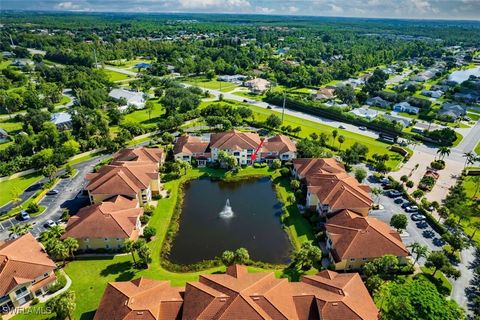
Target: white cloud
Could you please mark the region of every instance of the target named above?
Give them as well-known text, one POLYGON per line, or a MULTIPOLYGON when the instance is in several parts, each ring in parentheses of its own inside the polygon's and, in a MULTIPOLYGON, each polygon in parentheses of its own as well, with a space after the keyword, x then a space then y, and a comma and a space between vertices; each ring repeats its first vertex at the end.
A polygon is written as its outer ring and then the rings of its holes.
POLYGON ((179 4, 184 8, 192 9, 213 8, 223 8, 244 7, 251 7, 249 0, 179 0, 179 4))
POLYGON ((290 6, 289 5, 288 10, 290 13, 295 13, 299 11, 299 8, 295 6, 290 6))
POLYGON ((343 8, 337 5, 332 3, 332 4, 329 5, 330 9, 333 13, 342 13, 344 11, 343 8))
POLYGON ((61 2, 56 5, 57 10, 58 9, 65 10, 80 10, 81 8, 82 7, 77 4, 73 4, 75 3, 69 1, 67 2, 61 2))
POLYGON ((265 14, 270 14, 276 11, 275 9, 267 7, 257 7, 259 6, 255 7, 255 12, 265 14))

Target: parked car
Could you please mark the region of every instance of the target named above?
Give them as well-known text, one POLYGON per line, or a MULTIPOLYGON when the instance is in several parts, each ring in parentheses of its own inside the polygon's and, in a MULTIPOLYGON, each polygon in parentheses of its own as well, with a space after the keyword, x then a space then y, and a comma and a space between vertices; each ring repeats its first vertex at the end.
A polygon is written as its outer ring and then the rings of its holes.
POLYGON ((22 210, 19 215, 19 219, 22 221, 25 221, 30 219, 30 218, 29 214, 25 211, 22 210))
POLYGON ((44 225, 46 228, 51 228, 57 225, 56 222, 52 221, 54 220, 49 219, 49 221, 48 219, 44 225))
POLYGON ((424 215, 420 214, 413 214, 411 217, 413 221, 421 221, 426 220, 426 217, 424 215))
POLYGON ((387 178, 382 178, 380 181, 381 184, 383 185, 390 184, 390 180, 387 178))
POLYGON ((408 207, 413 206, 413 203, 407 201, 407 202, 404 203, 400 206, 404 209, 406 209, 408 207))
POLYGON ((243 99, 244 104, 245 103, 248 103, 248 100, 247 99, 243 99))
POLYGON ((272 106, 268 105, 267 108, 268 109, 272 109, 272 106))
POLYGON ((387 195, 391 198, 395 198, 401 196, 403 193, 401 191, 395 190, 391 190, 387 192, 387 195))
POLYGON ((340 125, 339 128, 342 129, 346 129, 346 127, 342 125, 340 125))
POLYGON ((410 207, 406 207, 405 210, 407 212, 416 212, 418 211, 418 207, 416 206, 408 206, 410 207))
POLYGON ((401 198, 396 198, 394 201, 394 203, 398 204, 402 204, 403 203, 403 199, 401 198))
POLYGON ((54 189, 50 190, 45 194, 50 195, 56 195, 60 192, 58 190, 54 189))
POLYGON ((361 126, 360 125, 359 130, 364 131, 368 130, 367 129, 365 126, 361 126))

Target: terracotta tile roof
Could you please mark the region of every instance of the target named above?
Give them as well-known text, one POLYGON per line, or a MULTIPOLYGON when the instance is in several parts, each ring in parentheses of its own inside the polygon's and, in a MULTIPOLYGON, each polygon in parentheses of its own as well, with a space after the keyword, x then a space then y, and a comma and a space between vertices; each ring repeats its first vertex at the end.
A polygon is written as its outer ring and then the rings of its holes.
POLYGON ((175 143, 173 152, 174 154, 183 153, 187 154, 200 153, 206 153, 209 145, 209 142, 202 140, 200 137, 188 135, 183 135, 178 137, 175 143))
POLYGON ((300 158, 298 159, 294 159, 293 162, 294 167, 297 173, 302 179, 306 177, 311 176, 317 175, 325 173, 345 173, 345 167, 334 158, 300 158))
POLYGON ((153 148, 141 147, 139 148, 126 148, 119 151, 113 156, 113 161, 128 161, 145 162, 149 162, 157 164, 159 163, 162 164, 165 158, 165 155, 162 148, 153 148))
POLYGON ((156 165, 152 163, 136 162, 113 162, 112 164, 104 166, 96 173, 88 175, 87 177, 90 181, 86 188, 92 194, 114 194, 130 196, 134 196, 140 191, 149 187, 151 181, 158 178, 158 170, 156 165))
POLYGON ((361 216, 349 210, 344 210, 329 219, 325 225, 327 231, 333 243, 334 258, 339 261, 346 259, 376 258, 387 254, 391 254, 395 256, 409 256, 409 252, 403 243, 398 233, 392 229, 385 223, 374 218, 361 216))
POLYGON ((0 243, 0 296, 3 296, 10 292, 13 288, 20 284, 30 282, 46 273, 53 271, 56 267, 55 263, 50 259, 42 247, 32 235, 29 233, 21 237, 11 241, 7 241, 0 243))
POLYGON ((309 176, 306 179, 308 191, 315 194, 321 203, 328 206, 333 211, 348 209, 355 211, 369 210, 373 204, 373 200, 369 194, 369 187, 367 186, 360 185, 356 179, 344 172, 343 173, 331 174, 325 174, 309 176))
POLYGON ((212 134, 210 138, 210 148, 216 148, 222 150, 238 150, 255 149, 261 144, 261 140, 258 134, 253 132, 243 132, 235 130, 230 131, 212 134))
POLYGON ((183 301, 182 294, 183 288, 175 288, 170 286, 168 282, 152 280, 144 278, 140 278, 135 280, 127 282, 112 282, 108 284, 94 318, 96 320, 103 320, 110 319, 114 320, 127 319, 143 320, 178 319, 180 314, 183 301))
POLYGON ((56 279, 55 273, 51 273, 49 276, 37 282, 33 285, 32 286, 31 291, 34 292, 49 284, 54 282, 56 279))
POLYGON ((292 140, 288 137, 284 135, 277 135, 266 140, 263 145, 261 149, 262 152, 276 152, 280 154, 288 152, 296 152, 296 147, 292 140))
POLYGON ((198 282, 188 282, 185 289, 171 288, 162 281, 153 281, 143 286, 138 285, 138 281, 145 281, 145 279, 124 283, 120 288, 119 283, 109 283, 94 319, 140 319, 171 320, 175 319, 194 320, 231 320, 278 319, 293 320, 332 319, 351 320, 355 319, 368 320, 378 319, 378 312, 361 279, 358 274, 338 274, 332 271, 323 271, 316 275, 304 277, 301 282, 290 282, 286 279, 277 279, 273 273, 248 273, 245 266, 234 265, 228 268, 226 274, 201 275, 198 282), (172 310, 176 311, 162 317, 158 316, 157 309, 162 310, 166 300, 179 303, 172 310), (133 317, 132 310, 145 310, 144 314, 133 317), (136 303, 131 303, 132 298, 136 303))
POLYGON ((121 196, 116 196, 107 201, 82 208, 79 212, 68 220, 67 226, 62 238, 72 237, 80 239, 83 238, 125 238, 134 239, 138 238, 139 231, 136 227, 136 223, 139 216, 143 215, 143 209, 138 207, 138 200, 131 200, 121 196))

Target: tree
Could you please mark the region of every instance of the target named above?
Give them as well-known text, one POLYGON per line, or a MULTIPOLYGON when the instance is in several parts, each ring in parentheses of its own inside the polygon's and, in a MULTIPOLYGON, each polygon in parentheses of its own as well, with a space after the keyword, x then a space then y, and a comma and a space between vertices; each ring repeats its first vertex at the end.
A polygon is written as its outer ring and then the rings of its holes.
POLYGON ((138 247, 137 251, 140 261, 143 265, 147 267, 149 263, 151 263, 152 260, 151 255, 151 251, 149 247, 143 242, 143 244, 138 247))
POLYGON ((292 263, 295 268, 303 270, 308 270, 313 266, 318 263, 322 256, 322 253, 319 247, 314 245, 310 242, 303 242, 300 249, 292 255, 292 263))
POLYGON ((409 188, 413 188, 414 186, 414 182, 412 180, 408 180, 406 183, 406 187, 409 188))
POLYGON ((402 175, 400 178, 400 179, 402 183, 406 183, 408 180, 408 176, 406 175, 402 175))
POLYGON ((384 255, 384 256, 377 258, 370 262, 368 262, 363 266, 363 270, 366 276, 369 277, 377 275, 384 280, 392 278, 398 271, 398 266, 399 262, 397 257, 392 255, 384 255))
POLYGON ((56 166, 52 164, 48 164, 48 165, 42 168, 42 174, 50 180, 48 181, 52 181, 54 176, 57 171, 57 170, 56 166))
POLYGON ((70 253, 68 249, 63 242, 58 240, 53 240, 49 243, 51 248, 47 248, 49 254, 53 256, 55 260, 62 260, 62 264, 65 265, 65 259, 69 257, 70 253))
POLYGON ((21 202, 21 193, 19 188, 14 186, 10 192, 12 201, 14 205, 14 207, 18 207, 21 202))
POLYGON ((372 194, 375 195, 375 196, 377 200, 377 205, 379 205, 379 197, 383 192, 383 190, 382 189, 377 187, 373 187, 371 190, 372 194))
POLYGON ((407 216, 403 214, 394 214, 391 218, 390 225, 393 227, 400 233, 404 230, 406 229, 408 222, 407 216))
POLYGON ((355 171, 355 177, 358 182, 362 183, 366 177, 367 175, 367 173, 365 169, 361 168, 357 168, 355 171))
POLYGON ((79 249, 79 244, 77 240, 76 239, 71 237, 67 237, 63 242, 64 246, 65 246, 69 253, 69 255, 73 260, 74 256, 74 252, 79 249))
POLYGON ((338 132, 335 128, 332 132, 332 136, 333 140, 332 145, 334 145, 337 135, 338 137, 338 132))
POLYGON ((152 240, 150 239, 155 236, 157 232, 155 227, 150 226, 146 226, 143 231, 143 235, 148 241, 152 240))
POLYGON ((237 248, 239 249, 235 250, 235 263, 240 264, 246 264, 249 260, 250 262, 250 258, 248 250, 244 248, 237 248))
POLYGON ((65 166, 65 173, 67 176, 71 176, 73 172, 73 168, 68 162, 65 166))
POLYGON ((276 159, 272 161, 271 167, 274 169, 278 169, 280 168, 282 164, 280 160, 278 159, 276 159))
POLYGON ((414 264, 421 258, 426 258, 428 253, 428 248, 426 245, 422 245, 418 242, 413 242, 412 244, 408 246, 411 250, 412 253, 416 255, 415 256, 414 264))
POLYGON ((231 251, 227 250, 223 252, 221 256, 222 263, 227 267, 235 263, 235 253, 231 251))
POLYGON ((341 147, 342 145, 345 141, 345 137, 342 135, 341 134, 338 138, 339 146, 339 150, 341 150, 341 147))
POLYGON ((317 140, 319 136, 318 135, 318 134, 314 132, 310 134, 310 138, 315 141, 317 140))
POLYGON ((480 230, 480 221, 473 221, 475 222, 471 223, 471 226, 474 230, 472 234, 471 234, 469 238, 470 238, 471 241, 475 236, 475 235, 479 228, 480 230))
POLYGON ((293 180, 291 180, 290 185, 291 189, 294 191, 298 190, 300 187, 300 181, 295 179, 293 180))
POLYGON ((450 155, 451 149, 449 147, 443 146, 439 148, 438 147, 437 154, 439 154, 441 160, 442 158, 442 161, 445 157, 446 156, 450 155))
POLYGON ((431 275, 434 277, 437 271, 447 267, 451 266, 451 264, 447 257, 443 252, 439 251, 434 251, 429 254, 426 261, 425 266, 429 268, 433 268, 434 270, 433 274, 431 275))
POLYGON ((351 165, 359 163, 362 158, 363 160, 368 152, 368 148, 364 145, 361 144, 357 142, 355 142, 351 147, 342 152, 341 153, 342 160, 348 165, 351 165))
POLYGON ((128 239, 124 242, 124 246, 125 250, 131 253, 132 258, 134 265, 136 265, 135 252, 135 247, 134 245, 135 241, 128 239))
POLYGON ((282 123, 280 118, 277 115, 273 114, 272 114, 266 119, 265 124, 269 127, 274 128, 278 128, 282 123))
POLYGON ((169 144, 173 143, 174 139, 174 135, 168 132, 164 132, 161 136, 162 143, 165 144, 169 144))
POLYGON ((451 247, 453 252, 454 253, 462 250, 468 246, 468 244, 461 233, 457 231, 453 232, 447 232, 442 235, 442 239, 450 244, 451 247))
POLYGON ((75 293, 69 290, 62 294, 52 298, 48 300, 46 304, 47 308, 51 310, 55 315, 55 319, 58 320, 72 319, 76 307, 75 298, 75 293))
POLYGON ((232 155, 224 151, 220 151, 218 154, 218 160, 222 166, 226 167, 228 171, 229 170, 235 168, 238 164, 237 159, 232 155))
POLYGON ((145 108, 148 114, 149 118, 150 121, 151 119, 151 114, 155 106, 154 102, 150 100, 147 100, 145 104, 145 108))
POLYGON ((350 84, 348 84, 342 87, 338 87, 335 89, 335 93, 338 98, 344 103, 346 104, 350 104, 354 101, 356 97, 355 92, 353 88, 350 84))
POLYGON ((419 199, 423 197, 424 195, 424 191, 418 189, 416 190, 412 193, 412 195, 415 199, 419 199))
POLYGON ((16 237, 22 235, 22 233, 24 230, 23 226, 22 226, 19 224, 14 224, 8 229, 9 231, 9 237, 15 236, 16 237))

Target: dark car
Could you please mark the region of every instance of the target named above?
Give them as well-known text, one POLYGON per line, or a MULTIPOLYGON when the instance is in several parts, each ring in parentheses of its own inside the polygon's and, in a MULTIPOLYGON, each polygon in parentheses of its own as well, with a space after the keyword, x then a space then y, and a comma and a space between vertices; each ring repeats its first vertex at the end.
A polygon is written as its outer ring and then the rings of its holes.
POLYGON ((339 128, 342 129, 346 129, 346 127, 342 125, 340 125, 339 128))
POLYGON ((248 103, 248 100, 247 99, 243 99, 244 104, 245 103, 248 103))
POLYGON ((422 229, 424 229, 428 227, 429 226, 427 222, 424 220, 421 221, 416 224, 417 228, 422 229))
POLYGON ((268 109, 272 109, 272 106, 268 105, 267 108, 268 109))
POLYGON ((50 195, 56 195, 60 192, 58 190, 54 189, 50 190, 45 194, 50 195))
POLYGON ((398 204, 402 204, 403 203, 403 199, 401 198, 396 198, 394 201, 394 203, 398 204))
POLYGON ((401 207, 404 209, 413 205, 411 202, 406 202, 402 204, 401 207))
POLYGON ((395 198, 401 196, 402 196, 403 193, 401 191, 395 190, 391 190, 387 192, 387 195, 391 198, 395 198))
POLYGON ((368 130, 367 129, 366 127, 362 126, 361 127, 360 125, 359 130, 364 131, 368 130))
POLYGON ((421 221, 426 220, 426 217, 424 215, 420 214, 413 214, 411 217, 413 221, 421 221))

